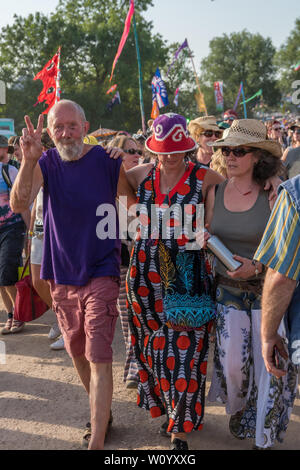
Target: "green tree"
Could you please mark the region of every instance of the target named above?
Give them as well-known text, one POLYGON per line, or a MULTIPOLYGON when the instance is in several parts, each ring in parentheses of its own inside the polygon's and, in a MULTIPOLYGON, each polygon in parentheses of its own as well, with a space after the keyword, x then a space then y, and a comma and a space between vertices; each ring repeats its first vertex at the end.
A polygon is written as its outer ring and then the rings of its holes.
MULTIPOLYGON (((129 2, 118 0, 107 2, 100 0, 60 0, 57 10, 48 17, 39 13, 24 18, 15 16, 14 24, 3 29, 0 36, 1 55, 0 60, 0 79, 6 82, 8 88, 7 104, 0 114, 15 118, 18 131, 23 124, 23 117, 26 112, 35 120, 43 108, 41 105, 32 108, 43 85, 40 81, 33 81, 34 76, 54 54, 61 44, 61 97, 75 100, 82 105, 91 124, 91 131, 101 126, 134 131, 141 126, 138 84, 138 71, 134 38, 132 28, 115 70, 113 82, 109 82, 112 65, 123 30, 129 2), (117 83, 122 102, 121 106, 115 106, 110 113, 105 107, 112 97, 105 93, 112 83, 117 83)), ((151 79, 158 65, 164 66, 168 51, 161 36, 152 34, 152 24, 143 18, 142 13, 152 4, 152 0, 135 0, 136 18, 142 64, 144 97, 146 117, 151 113, 151 79)))
MULTIPOLYGON (((280 94, 276 80, 276 68, 273 62, 274 56, 276 51, 270 38, 265 38, 258 34, 252 34, 245 30, 244 31, 214 38, 210 42, 210 54, 201 62, 201 79, 210 90, 209 100, 207 98, 209 112, 216 113, 215 104, 211 101, 214 95, 213 86, 214 81, 222 80, 224 84, 224 109, 232 108, 235 102, 241 81, 243 81, 246 99, 253 95, 261 88, 263 91, 263 95, 265 103, 270 106, 275 106, 279 104, 280 100, 280 94)), ((255 100, 247 105, 247 110, 251 116, 251 108, 255 106, 256 102, 255 100)), ((241 117, 243 114, 241 105, 237 111, 241 117)), ((206 95, 208 90, 206 87, 206 95)))
POLYGON ((284 96, 293 94, 294 90, 292 87, 293 82, 300 79, 300 70, 295 71, 295 66, 300 60, 300 17, 295 20, 295 28, 292 30, 284 44, 280 47, 275 56, 275 63, 278 67, 279 77, 279 84, 281 92, 282 92, 284 96))
MULTIPOLYGON (((170 45, 167 63, 164 69, 165 79, 169 96, 169 101, 168 112, 175 112, 183 115, 190 120, 204 114, 199 112, 197 102, 195 98, 198 89, 193 68, 191 59, 195 59, 193 52, 186 48, 181 51, 177 59, 167 75, 170 65, 173 61, 175 53, 179 47, 181 43, 174 43, 170 45), (179 88, 179 101, 178 108, 174 103, 174 93, 178 86, 179 88)), ((209 96, 209 88, 200 83, 201 91, 204 95, 206 103, 206 97, 209 96)))

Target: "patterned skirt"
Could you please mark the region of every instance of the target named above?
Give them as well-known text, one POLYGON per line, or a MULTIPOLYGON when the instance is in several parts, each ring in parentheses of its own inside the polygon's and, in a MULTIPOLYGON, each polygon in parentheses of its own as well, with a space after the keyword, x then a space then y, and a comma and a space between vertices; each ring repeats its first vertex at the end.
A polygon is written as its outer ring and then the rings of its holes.
MULTIPOLYGON (((241 410, 240 425, 237 434, 242 438, 250 437, 254 438, 258 447, 272 447, 277 439, 281 443, 288 424, 296 394, 298 378, 297 369, 289 360, 287 374, 279 380, 268 373, 265 367, 261 351, 260 332, 261 320, 260 297, 248 292, 243 292, 238 289, 219 286, 217 292, 216 345, 215 349, 213 378, 207 400, 214 401, 220 401, 226 404, 226 412, 232 416, 241 410)), ((278 333, 284 337, 285 333, 282 323, 278 333)))

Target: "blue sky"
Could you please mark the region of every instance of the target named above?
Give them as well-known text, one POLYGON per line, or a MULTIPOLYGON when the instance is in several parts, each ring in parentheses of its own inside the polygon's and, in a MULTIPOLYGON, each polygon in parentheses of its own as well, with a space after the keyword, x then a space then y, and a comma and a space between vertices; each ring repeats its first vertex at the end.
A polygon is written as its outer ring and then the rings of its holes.
MULTIPOLYGON (((191 50, 195 52, 195 62, 198 69, 201 59, 209 54, 209 42, 213 37, 228 34, 246 29, 252 33, 259 33, 272 39, 274 46, 278 47, 284 43, 290 32, 294 27, 296 18, 300 16, 300 0, 292 0, 237 0, 153 0, 154 6, 149 9, 145 15, 147 19, 153 21, 153 32, 159 32, 169 43, 176 42, 183 42, 187 36, 191 50)), ((5 2, 5 8, 2 8, 0 18, 0 28, 13 22, 13 13, 23 16, 39 11, 48 14, 57 6, 58 0, 9 0, 5 2)), ((299 56, 295 61, 300 60, 299 56)))

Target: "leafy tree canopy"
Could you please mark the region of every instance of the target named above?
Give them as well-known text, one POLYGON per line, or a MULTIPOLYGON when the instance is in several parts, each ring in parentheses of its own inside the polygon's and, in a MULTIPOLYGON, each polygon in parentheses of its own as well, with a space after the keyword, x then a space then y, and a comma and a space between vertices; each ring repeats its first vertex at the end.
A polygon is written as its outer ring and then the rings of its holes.
MULTIPOLYGON (((243 81, 246 98, 251 96, 261 88, 263 91, 263 96, 266 103, 272 106, 280 101, 280 94, 276 84, 275 75, 276 69, 273 63, 275 49, 270 38, 265 38, 258 34, 252 34, 245 30, 241 32, 214 38, 210 43, 210 54, 201 62, 201 78, 210 89, 213 95, 213 85, 214 81, 222 80, 224 83, 224 93, 225 109, 233 107, 236 99, 241 81, 243 81)), ((210 105, 210 112, 216 111, 210 105)), ((242 107, 240 107, 240 114, 242 114, 242 107)))

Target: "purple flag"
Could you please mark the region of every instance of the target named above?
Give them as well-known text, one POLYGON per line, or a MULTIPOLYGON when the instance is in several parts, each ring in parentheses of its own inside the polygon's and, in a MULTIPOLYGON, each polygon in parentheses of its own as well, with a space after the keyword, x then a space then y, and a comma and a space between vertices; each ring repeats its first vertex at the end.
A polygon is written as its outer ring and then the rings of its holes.
POLYGON ((188 42, 186 38, 185 40, 178 49, 175 53, 174 58, 174 59, 167 72, 167 76, 169 73, 169 72, 173 66, 176 60, 177 60, 180 53, 184 48, 189 47, 188 44, 188 42))
POLYGON ((235 105, 234 105, 233 109, 236 110, 238 104, 243 88, 243 83, 241 82, 237 98, 236 99, 235 105))

